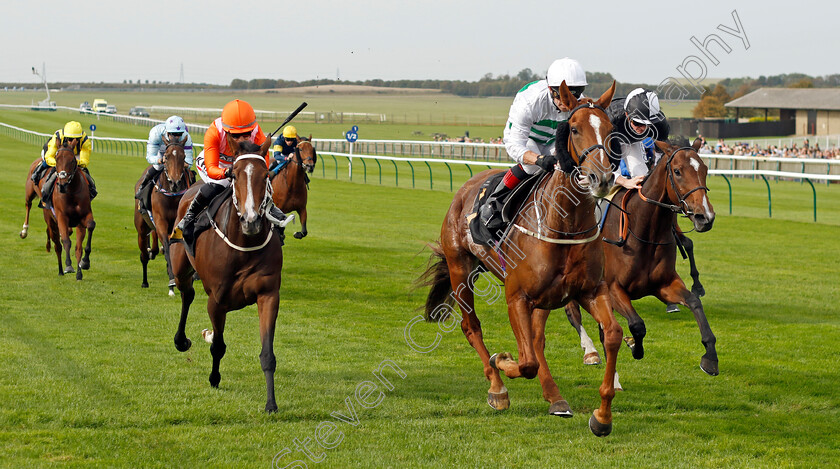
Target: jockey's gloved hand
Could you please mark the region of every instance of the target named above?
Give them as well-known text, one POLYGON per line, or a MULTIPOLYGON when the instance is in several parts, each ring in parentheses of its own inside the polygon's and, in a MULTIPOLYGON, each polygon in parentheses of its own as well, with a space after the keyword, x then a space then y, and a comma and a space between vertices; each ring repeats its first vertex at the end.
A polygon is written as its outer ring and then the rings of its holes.
POLYGON ((233 173, 232 168, 227 168, 225 171, 224 175, 226 179, 227 178, 232 179, 233 177, 233 173))
POLYGON ((556 158, 550 155, 540 155, 536 160, 535 164, 547 172, 553 171, 557 162, 556 158))

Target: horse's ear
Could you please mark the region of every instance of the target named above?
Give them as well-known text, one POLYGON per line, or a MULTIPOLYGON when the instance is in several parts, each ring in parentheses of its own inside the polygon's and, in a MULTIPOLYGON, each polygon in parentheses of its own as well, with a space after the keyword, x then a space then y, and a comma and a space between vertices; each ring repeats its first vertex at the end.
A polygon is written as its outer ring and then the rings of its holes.
POLYGON ((237 141, 228 133, 227 132, 225 133, 226 137, 228 146, 231 150, 231 154, 239 156, 241 150, 239 145, 237 141))
POLYGON ((614 80, 610 88, 604 92, 598 100, 597 100, 596 104, 604 109, 606 109, 609 105, 615 92, 616 82, 614 80))
POLYGON ((695 151, 699 151, 702 145, 702 139, 698 138, 695 138, 694 143, 693 141, 692 147, 695 151))
POLYGON ((656 141, 655 144, 656 147, 665 154, 668 155, 673 152, 675 148, 667 142, 663 141, 656 141))
POLYGON ((170 141, 168 132, 164 132, 162 136, 162 140, 165 145, 168 146, 170 145, 171 141, 170 141))
POLYGON ((574 109, 578 105, 578 101, 570 91, 564 79, 559 88, 559 91, 561 103, 565 106, 570 110, 574 109))
POLYGON ((312 142, 312 138, 313 138, 311 133, 310 132, 308 139, 308 141, 312 142))
POLYGON ((260 147, 260 156, 264 156, 268 155, 269 148, 271 147, 272 143, 272 139, 270 138, 266 138, 266 139, 262 144, 260 147))

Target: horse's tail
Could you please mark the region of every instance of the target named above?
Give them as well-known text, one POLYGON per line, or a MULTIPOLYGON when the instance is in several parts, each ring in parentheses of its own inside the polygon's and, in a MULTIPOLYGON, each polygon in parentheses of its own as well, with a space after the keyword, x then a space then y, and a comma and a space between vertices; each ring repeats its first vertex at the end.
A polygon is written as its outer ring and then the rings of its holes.
MULTIPOLYGON (((427 245, 432 251, 426 270, 416 281, 417 287, 429 286, 430 288, 424 308, 424 316, 425 320, 430 322, 437 321, 444 321, 446 317, 432 317, 431 313, 440 306, 444 304, 452 305, 454 300, 451 294, 452 290, 448 265, 439 243, 427 245)), ((450 308, 446 308, 447 316, 450 308)))

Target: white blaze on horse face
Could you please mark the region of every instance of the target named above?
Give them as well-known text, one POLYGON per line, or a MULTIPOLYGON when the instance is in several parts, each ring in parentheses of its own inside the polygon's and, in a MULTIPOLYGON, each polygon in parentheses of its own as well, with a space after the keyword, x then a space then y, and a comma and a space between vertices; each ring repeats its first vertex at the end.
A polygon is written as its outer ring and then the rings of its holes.
POLYGON ((695 171, 699 171, 700 163, 697 159, 692 156, 692 157, 689 158, 689 162, 692 167, 695 171))
MULTIPOLYGON (((601 121, 600 117, 593 113, 589 118, 589 122, 595 133, 597 141, 597 144, 603 146, 604 142, 603 138, 600 132, 601 121)), ((604 149, 599 149, 599 154, 603 157, 605 156, 604 149)))
POLYGON ((244 203, 245 217, 246 221, 252 221, 256 219, 257 215, 255 203, 254 191, 252 185, 252 181, 253 165, 249 165, 245 167, 245 172, 247 176, 247 194, 245 204, 244 203))

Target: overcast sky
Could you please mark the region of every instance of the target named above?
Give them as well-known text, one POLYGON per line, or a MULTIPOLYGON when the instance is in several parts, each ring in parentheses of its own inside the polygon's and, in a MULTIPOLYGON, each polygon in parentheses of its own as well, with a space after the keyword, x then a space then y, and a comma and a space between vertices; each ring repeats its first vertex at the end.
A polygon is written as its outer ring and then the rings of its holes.
POLYGON ((296 1, 143 0, 130 2, 111 0, 36 1, 5 1, 0 14, 0 82, 40 83, 30 70, 46 64, 47 81, 89 82, 135 80, 179 81, 182 63, 185 81, 227 84, 233 79, 267 78, 297 80, 339 77, 343 80, 388 79, 457 79, 474 81, 487 74, 514 74, 527 67, 542 74, 553 59, 568 56, 578 59, 587 71, 611 72, 619 81, 655 83, 680 75, 677 69, 687 59, 685 73, 699 77, 705 65, 708 77, 735 77, 800 72, 812 75, 839 73, 840 31, 837 3, 811 0, 779 1, 593 1, 589 0, 499 1, 300 0, 296 1), (717 66, 690 42, 692 35, 701 41, 716 33, 731 52, 714 43, 708 44, 717 66), (718 29, 719 25, 738 31, 731 12, 736 9, 749 49, 742 38, 718 29), (690 56, 701 58, 702 66, 690 56))

